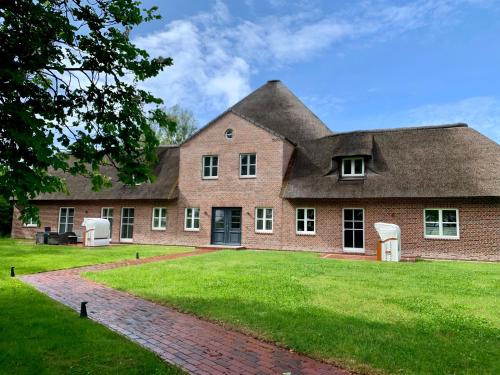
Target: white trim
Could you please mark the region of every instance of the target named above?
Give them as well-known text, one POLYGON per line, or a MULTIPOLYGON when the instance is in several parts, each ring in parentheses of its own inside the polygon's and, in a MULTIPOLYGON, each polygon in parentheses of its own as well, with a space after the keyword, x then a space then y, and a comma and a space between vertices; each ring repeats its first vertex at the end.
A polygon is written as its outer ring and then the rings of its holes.
POLYGON ((341 159, 341 176, 344 177, 363 177, 365 174, 365 162, 363 157, 346 157, 341 159), (361 160, 362 162, 362 171, 359 175, 359 173, 355 173, 354 164, 355 166, 355 160, 361 160), (353 173, 347 174, 345 173, 344 168, 344 161, 350 161, 351 167, 351 172, 353 173))
MULTIPOLYGON (((101 210, 101 218, 104 218, 108 220, 108 222, 110 218, 114 221, 114 207, 102 207, 101 210), (108 213, 105 218, 104 216, 104 211, 105 209, 108 210, 108 213), (109 213, 109 210, 113 210, 113 213, 110 217, 109 213)), ((113 228, 111 222, 110 231, 110 240, 112 240, 113 234, 112 232, 113 228)))
POLYGON ((134 209, 134 214, 133 219, 134 217, 134 222, 132 225, 132 229, 135 225, 135 207, 121 207, 120 224, 120 242, 129 243, 133 242, 133 235, 132 233, 132 238, 123 238, 122 236, 123 218, 123 210, 126 209, 134 209))
POLYGON ((219 160, 218 155, 203 155, 202 158, 202 172, 201 170, 202 179, 209 180, 214 179, 218 179, 219 171, 219 160), (210 172, 210 176, 205 176, 204 171, 205 173, 205 158, 210 158, 210 163, 208 167, 210 172), (217 170, 217 175, 212 175, 214 166, 213 163, 213 158, 217 158, 217 166, 216 164, 217 170))
MULTIPOLYGON (((354 207, 348 207, 342 209, 342 239, 343 251, 346 252, 355 252, 353 253, 365 252, 365 239, 366 241, 365 234, 365 212, 364 208, 354 207), (345 214, 345 210, 362 210, 363 216, 363 221, 362 219, 363 227, 362 231, 363 233, 363 247, 361 248, 356 248, 354 247, 350 248, 345 246, 345 214)), ((353 246, 354 244, 354 236, 353 238, 353 246)), ((353 217, 353 224, 354 222, 354 215, 353 217)), ((354 223, 352 229, 354 230, 354 223)))
POLYGON ((28 222, 24 223, 23 222, 23 227, 24 227, 30 228, 39 227, 38 222, 33 223, 33 218, 30 218, 28 222))
POLYGON ((242 178, 256 178, 257 174, 257 154, 255 153, 240 153, 239 172, 239 177, 242 178), (248 174, 244 175, 241 174, 242 166, 242 157, 246 155, 247 156, 249 157, 247 158, 248 162, 246 165, 248 174), (250 173, 249 175, 250 170, 250 166, 254 164, 250 164, 250 158, 251 154, 255 156, 255 174, 251 175, 250 173))
MULTIPOLYGON (((102 207, 101 210, 101 218, 104 218, 104 212, 103 214, 104 209, 107 209, 109 213, 109 209, 112 209, 113 211, 113 216, 110 217, 114 218, 114 207, 102 207)), ((109 216, 108 214, 107 217, 109 216)))
POLYGON ((296 210, 296 234, 299 235, 316 235, 316 208, 308 207, 297 207, 296 210), (309 210, 313 210, 314 212, 314 220, 313 218, 314 226, 314 231, 307 231, 307 221, 312 221, 309 219, 307 219, 307 211, 309 210), (300 221, 304 221, 304 231, 299 231, 298 228, 299 219, 298 218, 298 211, 299 209, 304 210, 304 219, 300 219, 300 221))
POLYGON ((200 213, 200 208, 196 207, 186 207, 185 210, 184 227, 184 231, 196 231, 196 232, 200 231, 201 224, 200 213), (188 217, 187 216, 187 212, 189 209, 193 210, 197 210, 198 214, 197 218, 194 214, 194 211, 192 212, 193 214, 191 218, 193 227, 188 227, 187 224, 188 217), (194 228, 194 220, 197 219, 198 219, 198 224, 199 222, 198 228, 194 228))
POLYGON ((262 233, 269 234, 273 233, 274 227, 274 209, 270 207, 255 207, 255 218, 254 223, 255 233, 262 233), (263 221, 263 228, 265 228, 261 230, 257 229, 257 221, 258 219, 257 214, 257 210, 262 208, 263 212, 263 219, 259 219, 263 221), (270 220, 271 221, 271 225, 272 229, 270 230, 265 229, 266 227, 266 222, 270 220), (271 210, 271 218, 266 218, 266 214, 267 210, 271 210))
MULTIPOLYGON (((73 209, 73 222, 71 223, 73 227, 72 229, 74 230, 74 222, 75 208, 73 207, 60 207, 59 210, 59 216, 57 228, 57 233, 62 233, 60 232, 59 232, 61 224, 61 213, 62 209, 73 209)), ((65 223, 66 231, 67 231, 68 222, 65 223)), ((68 216, 70 215, 66 215, 66 218, 70 217, 68 216)))
POLYGON ((152 210, 151 229, 155 231, 163 231, 167 229, 167 208, 165 207, 153 207, 152 210), (155 210, 160 210, 160 214, 158 218, 158 222, 160 226, 156 227, 154 225, 155 214, 155 210), (162 210, 164 211, 165 221, 165 225, 163 228, 161 225, 161 218, 162 218, 161 214, 162 210))
POLYGON ((447 207, 442 208, 423 208, 423 224, 424 238, 427 239, 450 240, 459 240, 460 238, 459 210, 457 208, 447 207), (442 235, 443 231, 442 210, 452 210, 456 212, 456 222, 457 234, 456 236, 442 235), (436 235, 426 235, 426 224, 425 211, 427 210, 433 210, 438 211, 438 228, 440 234, 436 235))

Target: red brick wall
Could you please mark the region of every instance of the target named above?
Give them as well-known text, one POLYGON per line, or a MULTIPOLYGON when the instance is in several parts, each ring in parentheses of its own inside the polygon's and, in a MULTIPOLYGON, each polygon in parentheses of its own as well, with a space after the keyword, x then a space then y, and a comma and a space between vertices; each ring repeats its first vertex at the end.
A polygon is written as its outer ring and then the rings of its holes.
POLYGON ((34 238, 36 232, 43 231, 45 226, 50 226, 52 231, 58 231, 59 207, 74 207, 75 211, 74 215, 74 230, 84 230, 81 226, 84 217, 100 217, 102 207, 109 207, 114 209, 114 214, 112 232, 112 238, 113 242, 119 242, 120 234, 121 210, 124 207, 132 207, 135 209, 134 238, 134 243, 146 243, 171 244, 175 243, 178 213, 177 215, 177 205, 175 201, 134 201, 130 202, 116 200, 118 201, 97 201, 93 202, 71 201, 52 201, 40 202, 38 205, 40 214, 41 226, 37 228, 24 227, 17 218, 19 217, 19 212, 14 210, 12 230, 12 237, 17 238, 34 238), (167 208, 167 228, 164 230, 152 230, 152 213, 153 207, 163 207, 167 208))
POLYGON ((242 207, 242 245, 249 248, 302 250, 342 252, 342 208, 363 208, 365 213, 365 249, 367 254, 375 254, 377 235, 373 226, 375 222, 388 222, 400 225, 402 233, 402 246, 403 256, 418 256, 434 258, 447 258, 500 260, 500 199, 413 199, 341 200, 287 201, 280 198, 282 183, 294 146, 230 112, 181 147, 180 154, 179 199, 172 202, 154 202, 146 201, 40 202, 41 228, 24 228, 17 219, 18 213, 14 213, 12 236, 17 237, 32 237, 45 226, 50 226, 56 231, 60 207, 75 207, 75 229, 79 229, 84 217, 100 217, 101 207, 114 207, 113 241, 119 241, 121 207, 135 207, 134 243, 145 243, 197 245, 204 246, 210 244, 212 207, 242 207), (459 209, 460 231, 460 240, 424 239, 423 208, 442 208, 447 207, 459 209), (295 210, 298 206, 316 208, 316 234, 311 236, 295 234, 295 210), (274 218, 272 234, 255 233, 255 207, 273 207, 274 218), (239 153, 257 153, 257 178, 239 178, 239 153), (202 155, 219 155, 219 178, 214 180, 202 179, 202 155), (200 232, 184 231, 184 210, 187 206, 200 208, 200 232), (151 230, 152 207, 167 207, 167 229, 162 231, 151 230), (228 141, 223 134, 229 128, 233 129, 233 138, 228 141))
POLYGON ((212 207, 242 207, 242 245, 253 248, 281 248, 280 226, 283 215, 280 194, 284 174, 294 147, 288 142, 266 131, 233 114, 229 113, 180 148, 179 193, 179 216, 178 220, 179 244, 210 245, 212 207), (254 226, 255 207, 271 207, 274 212, 274 234, 255 233, 254 226), (257 153, 257 178, 239 178, 240 153, 257 153), (202 155, 219 155, 219 179, 211 180, 202 179, 202 155), (185 207, 200 207, 200 232, 184 231, 184 211, 185 207), (233 138, 229 141, 224 135, 227 128, 233 129, 233 138))
MULTIPOLYGON (((364 208, 365 216, 365 249, 367 254, 374 254, 378 237, 372 225, 376 222, 386 222, 398 224, 401 228, 403 256, 419 256, 429 258, 456 259, 500 260, 500 201, 488 199, 455 199, 437 200, 433 199, 421 200, 386 199, 382 200, 321 201, 282 201, 282 209, 275 213, 273 234, 254 234, 254 205, 253 201, 243 202, 243 235, 242 244, 249 248, 278 249, 342 252, 342 208, 364 208), (459 209, 459 220, 460 240, 424 239, 423 212, 424 208, 446 208, 446 207, 459 209), (296 235, 295 230, 295 211, 296 207, 309 207, 316 208, 316 235, 296 235)), ((199 199, 202 210, 201 215, 203 232, 183 232, 184 211, 178 210, 176 202, 138 202, 108 201, 94 202, 90 205, 85 202, 44 202, 39 205, 42 228, 26 228, 17 220, 18 212, 14 213, 12 237, 33 238, 36 231, 43 231, 43 226, 50 226, 56 231, 60 207, 75 207, 75 229, 81 229, 80 225, 84 217, 100 217, 101 207, 113 207, 115 216, 113 230, 113 241, 119 240, 119 228, 121 207, 135 207, 134 243, 206 245, 210 242, 210 204, 221 205, 228 201, 235 206, 242 206, 241 202, 230 200, 215 201, 213 197, 206 201, 199 199), (151 230, 152 207, 167 207, 167 229, 162 231, 151 230)))
POLYGON ((313 249, 320 251, 342 252, 342 208, 363 208, 365 216, 365 250, 367 254, 375 254, 378 237, 373 224, 380 221, 400 225, 402 238, 402 256, 418 256, 430 258, 458 259, 500 260, 500 201, 492 199, 471 199, 390 199, 368 200, 322 201, 284 201, 284 209, 283 248, 296 250, 313 249), (424 239, 423 209, 428 208, 457 208, 459 212, 459 223, 460 239, 456 240, 434 239, 424 239), (316 208, 316 235, 295 235, 295 211, 296 207, 309 207, 316 208))

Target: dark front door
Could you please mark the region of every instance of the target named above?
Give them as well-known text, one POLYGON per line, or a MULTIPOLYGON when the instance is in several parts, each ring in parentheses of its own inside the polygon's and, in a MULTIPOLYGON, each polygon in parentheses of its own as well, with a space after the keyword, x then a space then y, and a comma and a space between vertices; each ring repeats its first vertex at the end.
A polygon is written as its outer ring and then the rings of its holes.
POLYGON ((241 245, 241 226, 242 212, 241 208, 213 208, 212 217, 212 244, 221 245, 241 245))

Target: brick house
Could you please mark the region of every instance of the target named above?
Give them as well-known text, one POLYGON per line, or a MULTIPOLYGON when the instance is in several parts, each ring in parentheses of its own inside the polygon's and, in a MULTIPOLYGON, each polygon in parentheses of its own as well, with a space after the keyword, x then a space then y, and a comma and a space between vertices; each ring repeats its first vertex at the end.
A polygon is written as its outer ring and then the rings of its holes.
MULTIPOLYGON (((402 255, 452 259, 500 260, 500 146, 464 124, 333 133, 279 81, 270 81, 220 115, 179 146, 159 147, 156 171, 157 180, 153 183, 129 187, 116 182, 116 172, 109 167, 104 172, 115 179, 114 187, 95 193, 82 177, 65 176, 70 194, 44 194, 37 199, 42 227, 49 226, 62 232, 80 229, 84 217, 104 217, 112 220, 112 241, 157 244, 243 246, 249 248, 277 249, 375 254, 377 238, 374 222, 398 223, 402 233, 402 255)), ((14 213, 12 237, 32 237, 39 230, 34 223, 21 224, 14 213)))

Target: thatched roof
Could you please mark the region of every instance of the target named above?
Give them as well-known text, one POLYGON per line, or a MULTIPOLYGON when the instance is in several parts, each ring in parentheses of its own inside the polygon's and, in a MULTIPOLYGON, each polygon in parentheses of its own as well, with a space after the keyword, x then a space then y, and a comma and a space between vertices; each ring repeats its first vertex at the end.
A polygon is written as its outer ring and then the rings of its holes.
MULTIPOLYGON (((229 112, 233 113, 297 146, 283 185, 282 194, 283 198, 326 198, 459 197, 500 196, 500 148, 498 144, 463 124, 427 127, 333 133, 280 81, 269 81, 219 116, 186 141, 188 142, 229 112), (342 157, 363 156, 366 161, 366 177, 354 180, 340 180, 338 170, 342 157)), ((159 164, 155 167, 156 183, 130 187, 118 182, 114 168, 109 167, 104 173, 113 178, 113 187, 96 193, 91 191, 89 180, 76 176, 65 176, 71 194, 42 194, 38 200, 154 199, 175 199, 177 195, 177 184, 179 172, 179 147, 159 147, 159 164)))
POLYGON ((298 146, 283 188, 283 198, 336 198, 449 197, 500 196, 500 145, 463 124, 441 126, 352 132, 336 134, 304 143, 298 146), (339 156, 366 155, 366 178, 355 180, 339 180, 338 166, 339 156))
POLYGON ((315 139, 332 134, 328 127, 313 113, 279 80, 271 80, 256 90, 236 104, 231 108, 234 112, 261 124, 286 138, 296 144, 299 144, 304 141, 315 139))
POLYGON ((285 139, 294 144, 299 144, 304 141, 315 139, 332 134, 326 125, 313 113, 279 80, 271 80, 247 96, 224 112, 206 125, 185 142, 188 142, 197 136, 227 113, 231 112, 241 117, 257 126, 266 130, 274 135, 285 139))
POLYGON ((91 191, 91 182, 84 177, 64 174, 60 174, 66 181, 70 195, 62 193, 42 194, 36 200, 118 200, 165 200, 177 198, 177 184, 179 169, 179 146, 162 146, 158 148, 158 163, 154 169, 154 173, 157 177, 155 183, 146 183, 136 186, 127 186, 118 181, 116 168, 109 166, 104 167, 102 171, 105 175, 112 178, 112 187, 103 189, 98 192, 91 191))

